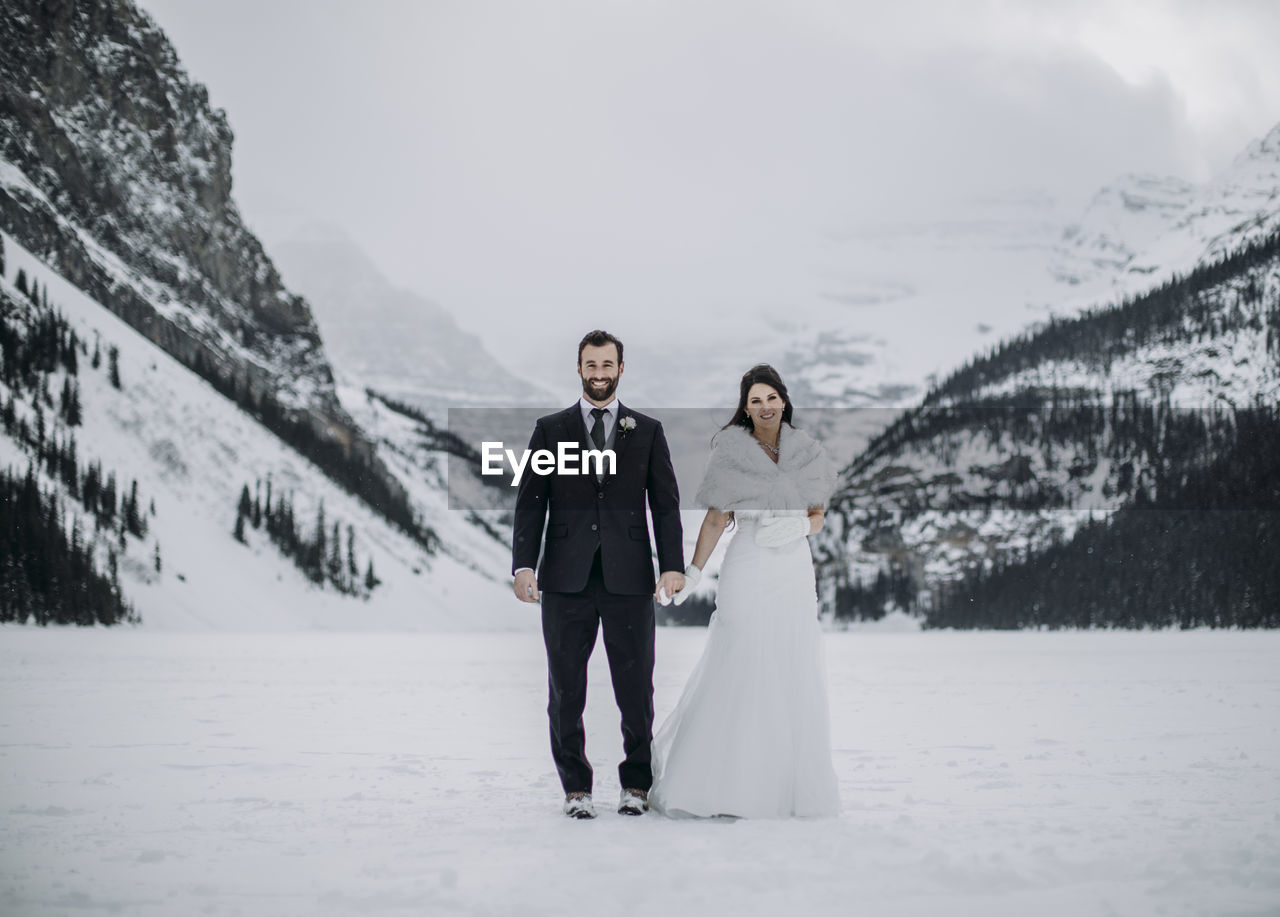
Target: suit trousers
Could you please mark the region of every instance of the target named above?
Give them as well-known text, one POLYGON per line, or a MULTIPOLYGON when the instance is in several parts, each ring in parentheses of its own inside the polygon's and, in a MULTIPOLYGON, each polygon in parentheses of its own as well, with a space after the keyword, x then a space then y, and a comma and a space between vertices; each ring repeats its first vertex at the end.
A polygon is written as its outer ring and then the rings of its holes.
POLYGON ((621 787, 648 790, 652 784, 651 753, 653 717, 653 676, 655 656, 655 612, 653 595, 619 595, 608 592, 604 586, 600 553, 597 549, 585 589, 575 593, 542 592, 542 625, 547 654, 549 678, 548 711, 552 754, 565 792, 593 791, 593 770, 586 756, 583 714, 586 702, 588 662, 602 626, 616 704, 621 714, 624 757, 618 768, 621 787))

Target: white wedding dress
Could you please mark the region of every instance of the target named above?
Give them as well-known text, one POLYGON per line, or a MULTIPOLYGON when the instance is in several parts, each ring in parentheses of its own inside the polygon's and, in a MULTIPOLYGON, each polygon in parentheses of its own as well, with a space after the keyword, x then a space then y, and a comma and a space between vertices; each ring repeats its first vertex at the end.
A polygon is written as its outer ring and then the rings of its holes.
POLYGON ((754 539, 760 513, 740 512, 721 570, 715 612, 708 627, 705 648, 673 712, 655 734, 653 745, 654 781, 649 800, 655 810, 674 817, 727 815, 748 818, 837 815, 841 807, 831 753, 826 670, 816 603, 814 570, 808 540, 802 537, 779 548, 758 546, 754 539))

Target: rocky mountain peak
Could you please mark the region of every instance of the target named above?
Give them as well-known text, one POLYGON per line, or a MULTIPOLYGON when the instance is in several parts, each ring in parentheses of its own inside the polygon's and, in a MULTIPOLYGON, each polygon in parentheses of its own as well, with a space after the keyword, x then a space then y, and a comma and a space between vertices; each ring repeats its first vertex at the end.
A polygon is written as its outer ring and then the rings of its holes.
POLYGON ((308 304, 285 287, 258 239, 246 228, 232 197, 232 133, 224 112, 211 107, 206 89, 188 76, 169 41, 151 18, 128 0, 12 0, 0 25, 0 126, 0 155, 6 163, 0 181, 0 213, 12 232, 64 274, 189 365, 201 362, 277 396, 288 407, 340 420, 330 372, 308 304))
POLYGON ((206 89, 188 76, 170 42, 152 19, 129 0, 6 0, 0 31, 0 222, 22 246, 81 292, 107 308, 321 464, 332 475, 425 543, 430 537, 414 521, 403 489, 337 398, 334 376, 308 302, 287 289, 259 239, 246 227, 232 196, 232 133, 224 112, 212 108, 206 89))
POLYGON ((1277 123, 1267 134, 1249 144, 1238 154, 1233 162, 1233 168, 1246 163, 1252 163, 1265 162, 1280 169, 1280 123, 1277 123))

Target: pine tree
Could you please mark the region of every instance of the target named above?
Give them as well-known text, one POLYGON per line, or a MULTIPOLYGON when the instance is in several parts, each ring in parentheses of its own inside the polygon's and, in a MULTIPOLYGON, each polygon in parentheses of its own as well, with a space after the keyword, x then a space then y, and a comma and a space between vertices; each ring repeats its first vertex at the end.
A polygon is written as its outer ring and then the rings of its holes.
POLYGON ((99 340, 95 335, 94 349, 91 359, 91 367, 95 370, 99 369, 101 364, 101 354, 99 340))
POLYGON ((118 349, 113 345, 108 349, 109 369, 109 380, 111 385, 120 390, 122 387, 119 369, 119 356, 118 349))
POLYGON ((349 581, 353 587, 359 582, 359 571, 355 554, 355 536, 353 526, 348 525, 347 532, 347 572, 349 581))
POLYGON ((39 625, 53 623, 86 625, 97 623, 110 624, 132 617, 117 587, 115 562, 111 557, 112 578, 108 580, 96 567, 91 544, 84 538, 81 518, 73 517, 68 527, 62 503, 55 492, 43 493, 36 482, 34 462, 21 481, 0 468, 0 582, 0 620, 31 621, 39 625))
POLYGON ((69 436, 61 457, 62 466, 61 471, 61 478, 73 497, 80 500, 77 444, 74 436, 69 436))
POLYGON ((299 551, 300 567, 313 582, 322 585, 326 579, 327 547, 327 527, 322 500, 318 506, 314 532, 313 536, 308 540, 305 536, 295 535, 293 539, 299 551))
POLYGON ((43 408, 38 400, 34 405, 36 418, 36 444, 37 453, 43 452, 47 431, 43 408))
POLYGON ((81 424, 82 418, 78 387, 72 385, 70 375, 64 381, 64 386, 60 396, 60 412, 68 426, 77 426, 81 424))
POLYGON ((23 268, 19 268, 17 274, 15 281, 15 286, 19 292, 25 295, 28 295, 28 283, 26 274, 23 268))
POLYGON ((157 574, 162 573, 162 563, 159 543, 157 539, 154 548, 154 567, 157 574))
POLYGON ((326 543, 326 527, 325 514, 323 500, 318 503, 315 540, 323 554, 326 543))
POLYGON ((366 591, 371 592, 382 582, 377 578, 374 572, 373 560, 370 558, 365 576, 364 582, 366 591))
POLYGON ((73 330, 69 337, 67 346, 64 349, 62 356, 62 362, 65 369, 72 375, 78 375, 78 368, 79 358, 78 354, 79 346, 79 341, 73 330))
POLYGON ((264 521, 267 534, 276 541, 280 531, 279 518, 279 510, 271 505, 270 494, 270 486, 268 483, 268 493, 267 502, 264 513, 264 521))
POLYGON ((98 502, 101 489, 101 469, 99 463, 94 462, 88 465, 82 477, 81 484, 82 501, 87 511, 96 516, 100 515, 98 502))
POLYGON ((110 472, 102 489, 99 503, 104 521, 108 523, 113 521, 117 512, 117 486, 114 472, 110 472))
POLYGON ((132 482, 130 493, 126 501, 123 516, 125 529, 130 533, 140 538, 145 536, 146 532, 145 522, 140 512, 137 491, 138 487, 136 479, 132 482))
POLYGON ((328 579, 335 586, 341 589, 343 585, 342 576, 343 565, 341 551, 340 524, 336 519, 333 524, 332 534, 330 540, 330 551, 328 561, 328 579))

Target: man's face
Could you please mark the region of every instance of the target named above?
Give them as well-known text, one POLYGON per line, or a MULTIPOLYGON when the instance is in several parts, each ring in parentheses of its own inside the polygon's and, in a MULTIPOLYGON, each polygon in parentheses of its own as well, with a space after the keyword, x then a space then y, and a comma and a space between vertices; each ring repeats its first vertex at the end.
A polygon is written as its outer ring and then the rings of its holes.
POLYGON ((588 344, 582 349, 577 369, 582 382, 583 391, 588 400, 601 405, 608 403, 613 397, 624 366, 618 359, 617 346, 610 342, 599 346, 588 344))

